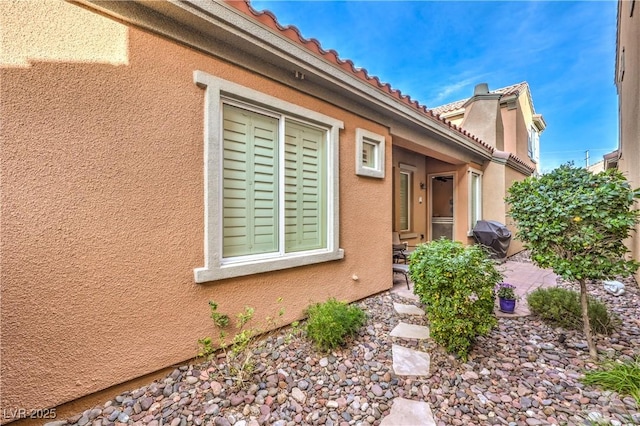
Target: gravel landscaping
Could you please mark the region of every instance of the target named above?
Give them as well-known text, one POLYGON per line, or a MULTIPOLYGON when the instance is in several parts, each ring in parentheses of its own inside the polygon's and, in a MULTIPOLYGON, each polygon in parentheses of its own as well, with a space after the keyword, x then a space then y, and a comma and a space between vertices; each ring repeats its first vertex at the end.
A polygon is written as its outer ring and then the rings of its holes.
MULTIPOLYGON (((55 424, 102 425, 134 424, 139 425, 299 425, 377 425, 388 413, 395 397, 401 397, 429 402, 438 425, 529 425, 640 424, 640 411, 633 398, 582 385, 580 379, 584 370, 593 368, 582 333, 554 328, 531 316, 518 318, 500 318, 498 326, 489 335, 479 339, 468 361, 464 363, 447 354, 430 340, 416 341, 390 337, 390 331, 401 321, 427 325, 425 319, 396 313, 392 302, 412 303, 386 291, 357 303, 368 313, 368 321, 347 348, 327 354, 318 353, 300 333, 292 336, 288 328, 262 341, 254 350, 257 362, 253 380, 241 388, 220 376, 215 362, 180 366, 163 380, 120 395, 111 401, 55 424), (393 342, 431 354, 431 377, 398 377, 393 373, 391 350, 393 342)), ((625 295, 618 297, 608 294, 598 285, 591 285, 591 294, 607 304, 610 310, 622 319, 620 329, 611 336, 595 336, 602 358, 628 360, 640 356, 640 291, 634 282, 628 281, 625 295)), ((559 285, 577 290, 577 285, 559 280, 559 285)), ((525 256, 511 260, 527 261, 525 256)))

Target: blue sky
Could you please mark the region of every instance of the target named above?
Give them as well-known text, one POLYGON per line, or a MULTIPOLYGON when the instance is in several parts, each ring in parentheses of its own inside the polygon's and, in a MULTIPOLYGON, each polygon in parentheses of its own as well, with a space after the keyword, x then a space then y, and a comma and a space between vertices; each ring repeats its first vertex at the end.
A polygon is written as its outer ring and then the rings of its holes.
POLYGON ((585 163, 585 151, 590 150, 591 164, 602 159, 602 155, 617 148, 617 98, 614 83, 616 20, 616 1, 517 1, 513 2, 447 1, 256 1, 250 2, 255 9, 272 11, 282 25, 295 25, 305 38, 316 38, 325 49, 335 49, 342 59, 350 59, 369 73, 431 108, 471 96, 475 85, 485 81, 492 90, 526 80, 530 86, 536 111, 542 114, 548 126, 540 138, 542 171, 548 171, 570 160, 582 167, 585 163))

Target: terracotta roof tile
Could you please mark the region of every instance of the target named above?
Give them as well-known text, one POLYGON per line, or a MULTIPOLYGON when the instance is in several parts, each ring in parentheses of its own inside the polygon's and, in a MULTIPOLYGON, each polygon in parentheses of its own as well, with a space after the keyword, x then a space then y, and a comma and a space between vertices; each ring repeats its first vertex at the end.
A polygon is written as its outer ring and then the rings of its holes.
POLYGON ((303 46, 308 50, 357 77, 390 96, 410 106, 422 114, 435 121, 443 123, 490 153, 494 153, 494 148, 473 135, 452 124, 447 120, 439 116, 437 112, 421 104, 416 100, 412 100, 410 96, 404 94, 399 90, 392 88, 390 84, 381 82, 378 77, 369 75, 365 68, 356 67, 350 59, 342 60, 334 49, 327 50, 323 49, 319 41, 313 38, 309 39, 304 38, 295 26, 282 26, 273 13, 267 10, 263 11, 257 11, 251 5, 249 0, 225 0, 226 3, 253 19, 274 30, 290 40, 303 46))
MULTIPOLYGON (((518 95, 522 92, 528 89, 528 84, 526 81, 501 88, 489 91, 489 93, 494 94, 500 94, 504 96, 513 95, 518 95)), ((434 112, 437 114, 444 114, 452 112, 463 108, 463 105, 471 98, 466 98, 433 108, 434 112)))
POLYGON ((533 173, 535 170, 535 168, 525 162, 514 154, 510 153, 509 156, 509 158, 525 167, 533 173))

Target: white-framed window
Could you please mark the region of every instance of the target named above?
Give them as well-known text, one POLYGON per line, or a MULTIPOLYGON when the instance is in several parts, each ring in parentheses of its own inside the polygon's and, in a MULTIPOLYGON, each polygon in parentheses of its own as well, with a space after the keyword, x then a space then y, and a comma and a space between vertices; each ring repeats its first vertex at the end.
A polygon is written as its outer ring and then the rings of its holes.
POLYGON ((360 128, 356 128, 356 175, 378 178, 384 178, 385 148, 385 137, 360 128))
POLYGON ((412 187, 415 169, 415 167, 401 163, 400 163, 398 191, 399 190, 398 199, 399 231, 402 232, 408 232, 412 230, 412 187))
POLYGON ((343 258, 344 252, 338 247, 339 237, 338 163, 339 129, 344 128, 341 121, 208 74, 202 71, 194 71, 194 82, 205 91, 204 124, 204 155, 205 221, 204 238, 205 266, 194 270, 195 281, 199 283, 334 260, 343 258))
POLYGON ((468 226, 468 235, 471 236, 473 235, 472 231, 478 220, 482 220, 482 172, 474 169, 469 169, 468 174, 469 193, 468 198, 469 210, 468 215, 469 219, 468 226))
POLYGON ((528 154, 530 158, 533 162, 538 163, 539 161, 539 132, 533 123, 530 127, 528 134, 528 154))

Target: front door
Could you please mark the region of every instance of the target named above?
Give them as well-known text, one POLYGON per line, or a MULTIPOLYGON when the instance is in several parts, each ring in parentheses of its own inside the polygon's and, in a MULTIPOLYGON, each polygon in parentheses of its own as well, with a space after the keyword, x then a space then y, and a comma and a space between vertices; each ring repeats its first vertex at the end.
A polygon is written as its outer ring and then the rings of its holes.
POLYGON ((454 230, 454 175, 450 174, 432 174, 428 175, 429 187, 430 232, 430 240, 437 240, 443 237, 447 239, 453 240, 454 230))

